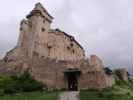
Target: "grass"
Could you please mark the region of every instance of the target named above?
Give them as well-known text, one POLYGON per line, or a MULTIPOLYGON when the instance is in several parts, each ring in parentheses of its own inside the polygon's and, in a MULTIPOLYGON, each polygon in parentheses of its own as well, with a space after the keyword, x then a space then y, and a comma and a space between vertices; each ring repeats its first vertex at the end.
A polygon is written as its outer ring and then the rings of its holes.
MULTIPOLYGON (((122 82, 119 84, 117 84, 112 87, 113 88, 104 89, 103 91, 89 90, 80 91, 80 100, 133 100, 133 84, 129 83, 122 83, 122 82)), ((0 100, 58 100, 59 94, 62 91, 58 92, 54 91, 56 92, 27 92, 19 93, 12 95, 8 95, 0 96, 0 100)))
POLYGON ((8 95, 0 96, 0 100, 57 100, 58 96, 58 92, 28 92, 30 93, 26 92, 28 93, 21 93, 13 95, 8 95))
POLYGON ((105 93, 103 92, 98 92, 94 91, 96 92, 92 91, 94 92, 90 91, 81 91, 80 94, 80 100, 133 100, 133 96, 131 96, 128 94, 115 94, 111 92, 109 92, 109 91, 105 93))
POLYGON ((129 84, 122 83, 120 84, 115 85, 111 88, 109 88, 102 91, 88 91, 90 90, 82 91, 80 93, 80 100, 133 100, 133 88, 130 87, 133 87, 133 85, 129 84))

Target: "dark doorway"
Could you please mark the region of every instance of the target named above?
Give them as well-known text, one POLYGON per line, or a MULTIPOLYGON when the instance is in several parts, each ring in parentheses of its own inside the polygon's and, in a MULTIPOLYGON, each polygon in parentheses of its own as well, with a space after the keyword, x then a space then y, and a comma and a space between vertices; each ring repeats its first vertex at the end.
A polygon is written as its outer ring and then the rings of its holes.
POLYGON ((77 69, 67 69, 65 72, 65 74, 67 81, 68 90, 71 91, 77 91, 78 89, 78 80, 80 73, 81 72, 77 69))
POLYGON ((68 90, 73 91, 77 91, 78 89, 78 84, 77 75, 74 73, 69 73, 67 76, 68 86, 68 90))

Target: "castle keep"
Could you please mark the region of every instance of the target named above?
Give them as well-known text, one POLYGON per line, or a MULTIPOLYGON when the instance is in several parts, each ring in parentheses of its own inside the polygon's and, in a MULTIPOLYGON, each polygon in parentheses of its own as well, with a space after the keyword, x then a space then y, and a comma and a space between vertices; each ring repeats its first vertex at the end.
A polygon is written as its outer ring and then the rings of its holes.
POLYGON ((47 11, 40 3, 37 3, 34 8, 26 17, 26 19, 22 20, 20 26, 20 34, 18 42, 15 48, 8 52, 4 58, 2 63, 4 67, 8 69, 5 70, 5 72, 12 71, 21 72, 27 70, 29 71, 34 78, 42 82, 43 82, 43 84, 49 88, 58 89, 74 90, 85 89, 101 89, 112 86, 114 83, 114 79, 111 73, 107 73, 104 68, 104 66, 102 60, 95 55, 91 55, 91 57, 87 59, 85 57, 85 51, 83 47, 76 41, 74 37, 64 32, 59 29, 51 29, 51 25, 53 18, 47 11))
POLYGON ((49 58, 53 59, 62 60, 70 60, 72 61, 84 59, 85 55, 84 53, 84 49, 82 47, 74 38, 74 37, 69 35, 62 31, 58 29, 51 29, 51 25, 53 18, 42 6, 39 2, 32 11, 27 16, 27 20, 23 20, 21 23, 20 32, 20 36, 18 44, 19 47, 23 48, 24 51, 27 56, 31 58, 35 55, 36 55, 39 57, 49 58))

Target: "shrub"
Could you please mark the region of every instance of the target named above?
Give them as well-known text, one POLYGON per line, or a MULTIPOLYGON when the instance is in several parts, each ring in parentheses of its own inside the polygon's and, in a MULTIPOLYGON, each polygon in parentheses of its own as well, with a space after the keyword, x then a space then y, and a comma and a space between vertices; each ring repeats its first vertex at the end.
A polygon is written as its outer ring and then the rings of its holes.
POLYGON ((33 78, 27 71, 22 74, 18 76, 0 76, 0 92, 3 92, 7 94, 11 94, 19 92, 24 92, 35 91, 39 91, 43 89, 43 85, 42 83, 37 81, 34 79, 33 78))
POLYGON ((31 75, 30 75, 27 71, 23 73, 23 74, 18 77, 16 82, 18 86, 16 87, 19 87, 20 90, 26 92, 31 91, 42 90, 43 88, 43 84, 41 82, 37 81, 34 79, 33 79, 31 75))
POLYGON ((4 94, 4 90, 2 89, 0 89, 0 96, 3 96, 4 94))

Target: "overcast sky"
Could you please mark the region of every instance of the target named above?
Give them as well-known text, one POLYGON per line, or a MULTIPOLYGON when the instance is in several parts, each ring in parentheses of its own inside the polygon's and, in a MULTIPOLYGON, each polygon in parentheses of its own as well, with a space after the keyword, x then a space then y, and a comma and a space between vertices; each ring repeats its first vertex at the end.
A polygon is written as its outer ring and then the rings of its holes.
POLYGON ((118 67, 126 67, 130 70, 133 70, 133 66, 132 68, 133 62, 133 28, 133 0, 2 0, 0 4, 0 55, 1 57, 9 50, 15 46, 18 38, 19 32, 19 25, 21 20, 31 11, 34 6, 34 4, 40 1, 49 12, 54 18, 54 20, 52 26, 54 28, 59 28, 72 35, 82 44, 86 51, 86 54, 89 58, 89 55, 94 54, 95 54, 101 58, 104 62, 106 66, 109 66, 117 68, 118 67))

